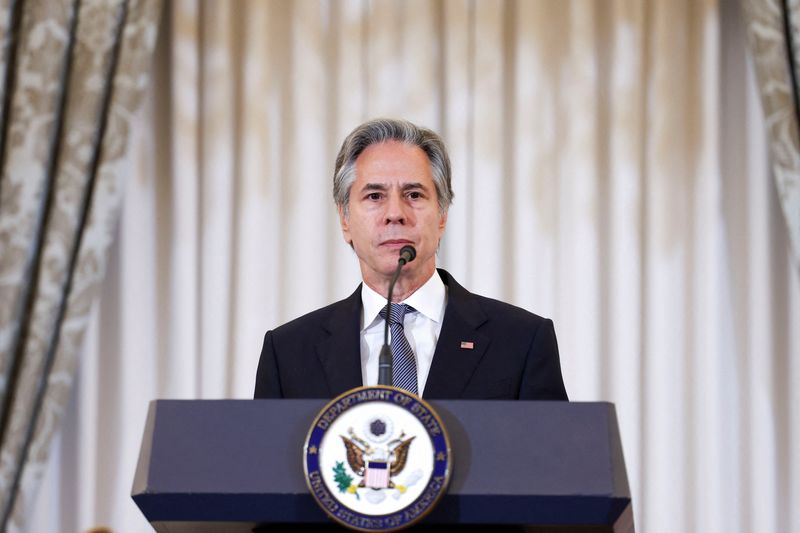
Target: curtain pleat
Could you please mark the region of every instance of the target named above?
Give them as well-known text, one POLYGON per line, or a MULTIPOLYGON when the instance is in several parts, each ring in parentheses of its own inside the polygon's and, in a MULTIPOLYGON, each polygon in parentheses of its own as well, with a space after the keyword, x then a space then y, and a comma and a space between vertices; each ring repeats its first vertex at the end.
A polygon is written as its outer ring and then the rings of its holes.
POLYGON ((131 116, 146 86, 150 53, 154 44, 157 4, 153 2, 73 2, 58 3, 18 2, 14 6, 21 10, 21 23, 14 38, 18 39, 12 74, 6 70, 4 93, 10 100, 6 117, 0 197, 0 368, 2 372, 2 416, 0 420, 0 475, 3 489, 0 493, 0 528, 12 532, 23 527, 50 450, 50 443, 68 402, 77 361, 92 304, 104 274, 107 251, 111 243, 121 199, 131 116))
POLYGON ((750 51, 754 61, 770 141, 771 169, 779 192, 780 206, 786 220, 797 265, 800 265, 800 0, 741 0, 746 19, 750 51))

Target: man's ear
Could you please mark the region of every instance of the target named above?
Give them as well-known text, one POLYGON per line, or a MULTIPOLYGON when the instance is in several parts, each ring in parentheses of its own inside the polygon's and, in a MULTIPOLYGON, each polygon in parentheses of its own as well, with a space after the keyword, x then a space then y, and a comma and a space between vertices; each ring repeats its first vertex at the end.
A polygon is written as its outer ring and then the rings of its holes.
POLYGON ((338 211, 341 229, 342 231, 343 237, 346 243, 352 246, 352 239, 350 235, 349 224, 348 218, 344 211, 344 207, 340 206, 337 209, 338 211))
POLYGON ((445 229, 448 216, 448 211, 446 211, 441 215, 440 220, 439 226, 440 234, 440 239, 445 229))

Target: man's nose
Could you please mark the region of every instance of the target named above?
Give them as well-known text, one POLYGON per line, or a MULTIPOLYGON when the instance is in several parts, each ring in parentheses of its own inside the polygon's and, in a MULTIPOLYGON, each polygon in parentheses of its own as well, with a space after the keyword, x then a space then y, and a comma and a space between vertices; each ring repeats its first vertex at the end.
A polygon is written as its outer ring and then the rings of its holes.
POLYGON ((398 194, 389 194, 386 205, 385 220, 387 224, 392 223, 397 223, 404 224, 407 218, 406 211, 406 207, 403 201, 402 195, 398 194))

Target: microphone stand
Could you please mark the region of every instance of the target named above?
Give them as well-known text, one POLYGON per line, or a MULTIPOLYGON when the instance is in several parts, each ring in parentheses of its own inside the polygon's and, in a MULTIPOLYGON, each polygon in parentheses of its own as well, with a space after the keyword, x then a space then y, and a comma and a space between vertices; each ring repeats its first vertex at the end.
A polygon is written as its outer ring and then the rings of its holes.
POLYGON ((387 298, 387 309, 385 321, 384 338, 384 343, 381 349, 379 357, 378 376, 378 385, 393 386, 393 354, 390 347, 388 338, 389 334, 390 312, 393 292, 394 287, 400 275, 403 266, 414 259, 416 255, 416 251, 411 245, 402 247, 400 254, 398 261, 398 265, 390 282, 387 298))

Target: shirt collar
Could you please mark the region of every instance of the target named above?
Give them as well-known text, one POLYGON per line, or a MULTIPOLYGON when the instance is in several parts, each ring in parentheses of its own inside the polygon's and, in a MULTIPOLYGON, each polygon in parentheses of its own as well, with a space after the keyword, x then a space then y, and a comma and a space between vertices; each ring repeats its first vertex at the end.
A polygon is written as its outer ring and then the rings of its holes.
MULTIPOLYGON (((444 315, 446 300, 446 287, 435 269, 429 280, 402 302, 411 306, 417 311, 436 323, 441 323, 444 315)), ((386 298, 379 294, 364 283, 362 283, 361 295, 363 308, 362 325, 362 331, 370 327, 376 322, 381 320, 379 314, 386 304, 386 298)))

